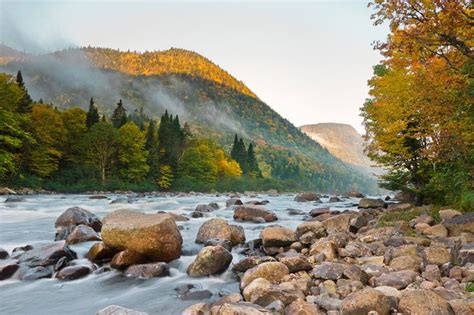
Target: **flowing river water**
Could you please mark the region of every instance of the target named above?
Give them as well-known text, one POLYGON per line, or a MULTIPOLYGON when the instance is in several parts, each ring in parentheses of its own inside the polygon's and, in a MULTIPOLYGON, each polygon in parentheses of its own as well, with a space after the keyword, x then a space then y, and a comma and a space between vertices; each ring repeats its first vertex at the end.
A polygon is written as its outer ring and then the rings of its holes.
MULTIPOLYGON (((225 209, 225 201, 230 197, 210 195, 160 196, 161 197, 148 196, 136 198, 131 204, 111 203, 112 199, 123 198, 123 195, 108 194, 108 199, 89 199, 90 195, 40 195, 26 196, 24 202, 4 203, 5 198, 0 197, 0 246, 9 251, 18 246, 53 241, 55 233, 54 223, 57 217, 68 208, 78 206, 87 209, 102 218, 112 211, 125 208, 150 213, 165 211, 188 215, 195 209, 196 205, 217 202, 220 208, 204 217, 176 223, 182 227, 183 249, 181 258, 170 263, 170 277, 138 279, 124 277, 120 272, 114 270, 99 274, 93 274, 81 279, 70 281, 62 281, 55 279, 43 279, 32 281, 6 280, 0 282, 0 314, 92 314, 109 305, 114 304, 154 314, 178 314, 188 306, 202 300, 181 301, 177 296, 176 287, 185 284, 192 284, 201 290, 208 290, 212 292, 212 297, 203 301, 210 302, 220 299, 220 294, 239 292, 238 280, 230 268, 221 275, 201 278, 191 278, 187 276, 186 269, 203 245, 195 244, 195 238, 202 223, 211 218, 218 217, 224 218, 231 224, 238 224, 244 227, 247 241, 258 238, 261 230, 267 226, 275 224, 294 229, 303 221, 304 215, 290 215, 287 208, 303 210, 306 214, 313 208, 329 207, 333 210, 358 209, 354 206, 359 200, 355 198, 348 198, 336 203, 327 203, 329 198, 322 198, 323 203, 303 202, 294 202, 294 195, 280 195, 276 196, 260 195, 254 198, 242 196, 241 201, 260 200, 270 200, 265 207, 277 213, 278 221, 269 223, 234 222, 232 209, 225 209)), ((81 260, 94 241, 71 246, 81 260)), ((238 253, 242 248, 236 246, 232 251, 234 264, 245 256, 238 253)))

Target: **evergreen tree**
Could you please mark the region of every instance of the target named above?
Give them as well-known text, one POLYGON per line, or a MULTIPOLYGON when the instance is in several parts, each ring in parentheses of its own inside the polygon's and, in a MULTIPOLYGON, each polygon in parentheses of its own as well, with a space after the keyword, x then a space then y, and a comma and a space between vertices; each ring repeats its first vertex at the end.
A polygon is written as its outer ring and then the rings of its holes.
POLYGON ((237 149, 238 147, 237 153, 237 157, 238 159, 236 160, 239 164, 242 170, 243 174, 247 175, 249 171, 247 160, 247 151, 244 142, 242 138, 240 138, 238 144, 237 149))
POLYGON ((112 125, 117 129, 127 123, 127 118, 126 111, 123 105, 122 100, 121 98, 117 104, 117 106, 114 111, 112 117, 112 125))
POLYGON ((152 178, 156 178, 159 173, 159 158, 158 143, 158 139, 156 133, 156 124, 154 120, 150 120, 147 129, 145 140, 145 148, 148 152, 148 158, 147 162, 150 167, 150 174, 152 178))
POLYGON ((236 160, 237 161, 238 140, 238 138, 237 134, 235 134, 233 144, 230 155, 231 155, 232 159, 236 160))
POLYGON ((98 123, 100 119, 97 107, 96 107, 93 99, 91 96, 90 102, 89 109, 87 113, 86 120, 86 125, 89 130, 94 124, 98 123))
POLYGON ((17 74, 16 81, 19 87, 25 92, 22 97, 16 108, 16 111, 20 113, 30 113, 32 109, 32 100, 24 83, 24 82, 21 71, 18 71, 17 74))
POLYGON ((247 155, 247 159, 248 171, 252 176, 261 177, 261 173, 256 159, 252 143, 250 143, 248 147, 247 155))

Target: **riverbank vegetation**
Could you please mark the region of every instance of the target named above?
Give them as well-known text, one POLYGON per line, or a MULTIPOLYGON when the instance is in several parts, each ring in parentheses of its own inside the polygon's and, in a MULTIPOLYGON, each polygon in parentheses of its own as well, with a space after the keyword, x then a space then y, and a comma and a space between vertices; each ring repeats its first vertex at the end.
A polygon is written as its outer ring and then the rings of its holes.
POLYGON ((377 43, 376 48, 384 55, 384 60, 374 67, 374 75, 369 81, 370 97, 361 108, 369 142, 368 151, 370 157, 388 169, 382 183, 383 187, 408 193, 419 203, 436 203, 440 204, 455 203, 465 209, 474 207, 473 176, 474 109, 473 105, 474 77, 474 64, 473 45, 474 31, 472 27, 473 11, 468 1, 421 2, 415 1, 394 2, 390 1, 373 1, 375 24, 390 23, 390 33, 386 42, 377 43))

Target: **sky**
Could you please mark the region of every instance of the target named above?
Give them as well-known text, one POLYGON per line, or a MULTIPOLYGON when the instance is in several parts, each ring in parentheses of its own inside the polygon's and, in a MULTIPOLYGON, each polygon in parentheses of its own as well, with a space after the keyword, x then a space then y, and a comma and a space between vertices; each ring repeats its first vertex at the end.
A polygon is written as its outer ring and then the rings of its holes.
POLYGON ((381 58, 378 52, 373 50, 371 43, 376 40, 385 40, 387 32, 387 26, 373 26, 370 19, 371 9, 367 7, 367 1, 354 0, 350 1, 221 1, 176 0, 172 1, 151 0, 141 1, 82 0, 42 1, 0 0, 0 41, 14 48, 29 52, 42 53, 75 46, 96 46, 127 50, 144 51, 163 50, 173 47, 183 48, 195 51, 205 56, 246 84, 262 100, 296 126, 324 122, 335 122, 352 124, 361 134, 363 130, 359 109, 367 96, 367 81, 372 73, 372 68, 381 58))

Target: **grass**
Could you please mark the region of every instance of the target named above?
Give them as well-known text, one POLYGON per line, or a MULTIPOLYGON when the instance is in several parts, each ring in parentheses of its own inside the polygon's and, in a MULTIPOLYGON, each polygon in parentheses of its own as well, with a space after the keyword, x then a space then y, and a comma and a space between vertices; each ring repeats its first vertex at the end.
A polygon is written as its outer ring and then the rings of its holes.
POLYGON ((465 290, 468 292, 474 292, 474 282, 468 282, 466 285, 465 290))
POLYGON ((439 215, 439 211, 440 207, 429 205, 427 206, 415 207, 408 210, 394 211, 386 212, 381 215, 379 219, 379 224, 389 224, 398 221, 403 221, 408 222, 416 218, 422 214, 427 214, 434 218, 436 223, 440 223, 441 219, 439 215))

